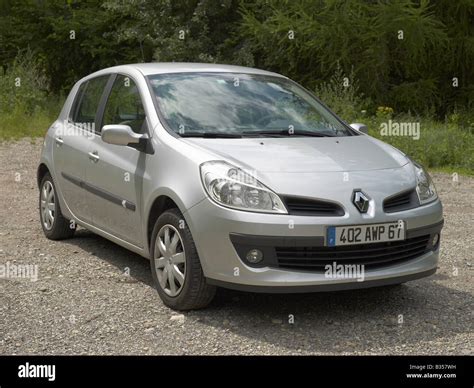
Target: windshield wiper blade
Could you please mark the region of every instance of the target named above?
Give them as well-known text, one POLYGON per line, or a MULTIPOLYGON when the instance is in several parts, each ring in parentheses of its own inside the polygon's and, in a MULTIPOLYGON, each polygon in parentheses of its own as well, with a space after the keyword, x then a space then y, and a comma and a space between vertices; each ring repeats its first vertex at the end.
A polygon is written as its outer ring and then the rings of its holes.
POLYGON ((256 135, 257 136, 271 135, 284 136, 298 136, 321 137, 335 137, 335 135, 320 132, 316 132, 304 130, 294 130, 291 132, 285 129, 286 130, 275 130, 253 131, 246 131, 242 132, 243 135, 248 136, 256 135))
POLYGON ((239 138, 243 137, 239 134, 226 133, 216 132, 199 132, 195 131, 197 132, 187 132, 182 134, 178 134, 182 137, 193 137, 212 138, 239 138))
POLYGON ((320 137, 334 137, 335 135, 325 133, 309 131, 305 130, 295 130, 290 133, 289 130, 283 130, 278 129, 278 130, 249 131, 243 131, 242 134, 236 133, 214 132, 190 131, 179 135, 182 137, 191 137, 214 138, 238 138, 256 136, 273 136, 286 137, 297 136, 320 137))

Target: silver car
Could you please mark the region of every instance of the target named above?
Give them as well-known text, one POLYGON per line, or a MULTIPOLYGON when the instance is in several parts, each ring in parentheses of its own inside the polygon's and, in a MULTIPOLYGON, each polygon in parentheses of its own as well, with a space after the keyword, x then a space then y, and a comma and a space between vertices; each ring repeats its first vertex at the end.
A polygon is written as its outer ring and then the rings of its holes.
POLYGON ((398 284, 430 275, 436 271, 443 223, 442 206, 432 181, 425 169, 400 151, 368 135, 364 124, 346 124, 309 92, 285 76, 252 68, 206 64, 172 63, 148 63, 107 68, 83 78, 73 87, 58 118, 47 131, 37 175, 41 224, 47 238, 56 240, 71 237, 79 225, 149 259, 153 278, 160 297, 167 306, 180 310, 203 308, 211 302, 217 286, 256 292, 305 292, 349 289, 398 284))

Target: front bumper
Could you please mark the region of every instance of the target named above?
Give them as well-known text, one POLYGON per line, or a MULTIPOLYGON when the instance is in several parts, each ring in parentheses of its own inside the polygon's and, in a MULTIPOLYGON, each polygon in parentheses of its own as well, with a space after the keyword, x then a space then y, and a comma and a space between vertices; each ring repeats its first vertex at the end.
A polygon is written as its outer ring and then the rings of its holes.
POLYGON ((327 277, 324 272, 281 268, 272 266, 254 267, 244 261, 240 247, 273 247, 288 244, 307 244, 309 240, 311 246, 324 245, 328 225, 339 225, 390 222, 402 219, 405 223, 408 237, 429 233, 430 237, 440 232, 443 223, 441 202, 437 200, 430 204, 406 211, 388 214, 376 214, 370 219, 358 219, 353 215, 346 215, 342 217, 317 217, 243 212, 222 207, 207 198, 186 211, 186 219, 193 235, 204 273, 210 283, 229 288, 260 292, 301 292, 359 288, 399 283, 430 275, 436 271, 439 253, 439 243, 431 250, 427 250, 418 256, 409 260, 374 268, 369 268, 364 271, 364 280, 335 278, 327 277))

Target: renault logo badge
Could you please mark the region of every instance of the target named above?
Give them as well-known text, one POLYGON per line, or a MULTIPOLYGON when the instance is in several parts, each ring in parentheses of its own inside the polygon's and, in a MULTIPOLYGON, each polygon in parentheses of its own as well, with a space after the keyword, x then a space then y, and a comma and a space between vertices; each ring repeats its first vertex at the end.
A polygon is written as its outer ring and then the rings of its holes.
POLYGON ((360 213, 367 213, 369 206, 369 202, 370 200, 368 196, 359 189, 355 189, 353 192, 352 199, 353 204, 356 206, 360 213))

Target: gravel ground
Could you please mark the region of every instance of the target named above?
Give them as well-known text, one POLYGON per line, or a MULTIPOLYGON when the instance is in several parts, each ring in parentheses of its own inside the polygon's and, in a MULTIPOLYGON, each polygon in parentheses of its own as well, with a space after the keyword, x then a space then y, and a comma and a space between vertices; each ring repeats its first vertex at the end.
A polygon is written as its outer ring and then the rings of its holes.
POLYGON ((179 315, 163 305, 153 287, 147 260, 83 229, 78 230, 75 239, 59 242, 48 241, 43 235, 38 218, 35 176, 41 144, 24 141, 0 144, 0 164, 2 168, 0 179, 0 264, 38 264, 38 281, 7 278, 0 279, 0 354, 472 354, 474 339, 473 321, 474 179, 461 176, 457 185, 447 174, 435 174, 434 178, 445 208, 445 218, 439 271, 431 277, 408 283, 399 287, 330 293, 295 295, 268 295, 219 290, 217 297, 208 309, 179 315), (128 266, 131 276, 123 275, 128 266), (289 323, 290 314, 294 317, 294 324, 289 323))

